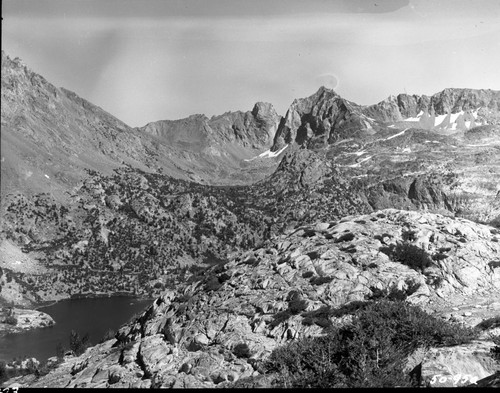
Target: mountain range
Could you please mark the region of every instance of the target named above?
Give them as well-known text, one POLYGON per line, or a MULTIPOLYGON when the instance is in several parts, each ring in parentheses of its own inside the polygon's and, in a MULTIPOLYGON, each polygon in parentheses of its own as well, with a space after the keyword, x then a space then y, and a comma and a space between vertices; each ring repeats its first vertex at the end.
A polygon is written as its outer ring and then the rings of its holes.
MULTIPOLYGON (((257 102, 250 111, 229 112, 209 118, 199 113, 180 120, 159 120, 134 129, 71 91, 56 87, 2 50, 1 163, 1 251, 0 301, 31 308, 42 302, 82 296, 128 295, 157 297, 152 306, 108 340, 78 356, 70 356, 41 380, 29 378, 22 383, 32 386, 101 387, 195 387, 234 386, 239 379, 258 387, 271 386, 262 365, 275 348, 306 337, 320 336, 332 326, 342 325, 353 316, 339 311, 342 307, 383 298, 398 299, 423 307, 430 315, 475 326, 497 315, 500 284, 500 91, 450 88, 432 96, 400 94, 368 106, 356 104, 323 87, 309 97, 294 100, 282 118, 269 103, 257 102)), ((433 367, 441 372, 452 359, 463 357, 449 373, 463 372, 467 364, 481 363, 481 378, 493 373, 496 365, 480 361, 470 351, 486 356, 492 345, 487 336, 497 328, 494 324, 483 332, 479 342, 452 355, 429 351, 411 358, 421 367, 420 378, 430 383, 433 367)))

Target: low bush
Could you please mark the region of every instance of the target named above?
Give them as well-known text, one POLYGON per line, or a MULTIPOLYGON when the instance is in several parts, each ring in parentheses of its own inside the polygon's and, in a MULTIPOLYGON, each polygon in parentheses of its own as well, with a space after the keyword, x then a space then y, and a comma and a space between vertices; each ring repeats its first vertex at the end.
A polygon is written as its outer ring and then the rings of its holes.
POLYGON ((409 242, 406 241, 398 243, 392 251, 392 260, 400 262, 413 269, 417 271, 421 272, 427 267, 432 265, 433 261, 431 257, 425 250, 420 247, 409 242))
POLYGON ((405 369, 407 356, 419 347, 456 345, 469 342, 477 336, 475 330, 457 325, 432 317, 417 307, 401 301, 381 300, 359 308, 350 324, 337 328, 330 328, 325 336, 303 339, 274 350, 265 364, 266 372, 275 375, 275 387, 296 388, 311 387, 315 388, 350 387, 381 387, 416 386, 417 382, 413 380, 405 369))
POLYGON ((9 376, 6 365, 6 362, 0 360, 0 383, 1 383, 8 379, 9 376))
POLYGON ((500 335, 497 335, 492 337, 492 340, 495 344, 495 346, 490 349, 491 356, 498 362, 500 363, 500 335))
POLYGON ((247 344, 245 343, 238 343, 233 349, 233 354, 239 358, 249 358, 250 356, 250 350, 247 344))
POLYGON ((298 314, 303 311, 307 308, 307 301, 303 299, 301 294, 297 291, 293 290, 288 294, 287 298, 288 306, 288 310, 291 314, 295 315, 298 314))
POLYGON ((104 342, 115 338, 116 334, 116 332, 112 329, 108 329, 101 339, 99 343, 104 343, 104 342))
POLYGON ((494 316, 496 317, 489 318, 483 321, 477 325, 478 328, 482 330, 486 330, 498 327, 500 327, 500 316, 494 316))
POLYGON ((13 315, 10 315, 6 317, 3 322, 10 325, 15 326, 16 326, 18 322, 17 318, 13 315))
POLYGON ((65 358, 64 357, 66 350, 62 344, 62 343, 59 342, 56 347, 56 355, 58 360, 60 361, 65 358))
POLYGON ((73 351, 76 356, 80 355, 91 345, 90 342, 88 333, 84 336, 81 339, 80 334, 73 330, 72 330, 70 334, 70 350, 73 351))

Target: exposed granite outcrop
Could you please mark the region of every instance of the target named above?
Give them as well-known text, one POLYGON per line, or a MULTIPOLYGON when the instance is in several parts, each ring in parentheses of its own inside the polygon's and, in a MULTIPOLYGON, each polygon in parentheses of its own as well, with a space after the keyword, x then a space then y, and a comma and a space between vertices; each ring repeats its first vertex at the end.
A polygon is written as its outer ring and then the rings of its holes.
MULTIPOLYGON (((119 330, 115 339, 89 349, 82 356, 65 361, 59 367, 30 386, 91 387, 212 387, 249 376, 259 376, 259 361, 266 358, 274 348, 294 339, 322 334, 325 326, 346 322, 336 317, 334 310, 350 301, 372 299, 382 296, 405 298, 431 312, 440 312, 451 309, 455 297, 479 294, 492 298, 500 293, 500 270, 497 265, 500 252, 500 233, 491 227, 435 214, 388 209, 366 215, 346 217, 335 222, 320 222, 312 226, 300 227, 280 237, 269 247, 247 252, 223 265, 215 267, 201 277, 161 296, 137 319, 119 330), (409 259, 396 251, 403 243, 413 259, 409 259)), ((425 356, 432 358, 432 351, 425 356)))

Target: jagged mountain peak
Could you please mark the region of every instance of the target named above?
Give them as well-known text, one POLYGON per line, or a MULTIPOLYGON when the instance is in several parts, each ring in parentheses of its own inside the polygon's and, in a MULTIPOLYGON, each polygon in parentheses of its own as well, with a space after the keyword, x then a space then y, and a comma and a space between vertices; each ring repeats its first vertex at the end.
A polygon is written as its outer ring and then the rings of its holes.
POLYGON ((500 92, 489 89, 448 88, 431 96, 402 94, 392 95, 373 105, 363 106, 342 98, 333 90, 321 87, 317 92, 308 97, 294 100, 288 110, 277 131, 272 151, 278 151, 286 145, 294 144, 309 148, 324 147, 343 139, 369 136, 390 126, 403 128, 413 126, 418 128, 446 132, 456 132, 468 130, 477 126, 498 123, 500 108, 500 92), (459 114, 448 121, 443 117, 449 114, 459 114))
POLYGON ((3 49, 2 52, 2 67, 4 67, 4 62, 6 66, 8 66, 20 68, 28 68, 26 64, 18 57, 15 57, 13 60, 3 49))
POLYGON ((274 117, 278 116, 278 115, 274 107, 271 103, 265 102, 256 102, 252 110, 252 114, 257 117, 259 116, 262 117, 270 115, 274 117))
POLYGON ((281 122, 275 137, 272 151, 277 151, 289 144, 304 145, 308 147, 322 147, 348 136, 350 132, 370 132, 371 126, 360 111, 361 107, 355 103, 344 99, 333 90, 322 86, 316 93, 308 97, 294 100, 281 122))
POLYGON ((313 105, 323 101, 327 101, 333 99, 343 99, 335 91, 324 86, 321 86, 315 93, 307 97, 294 99, 291 106, 298 105, 305 103, 313 104, 313 105))
POLYGON ((335 96, 339 96, 338 93, 336 93, 334 89, 328 88, 324 86, 321 86, 314 95, 315 96, 331 96, 329 97, 335 96))

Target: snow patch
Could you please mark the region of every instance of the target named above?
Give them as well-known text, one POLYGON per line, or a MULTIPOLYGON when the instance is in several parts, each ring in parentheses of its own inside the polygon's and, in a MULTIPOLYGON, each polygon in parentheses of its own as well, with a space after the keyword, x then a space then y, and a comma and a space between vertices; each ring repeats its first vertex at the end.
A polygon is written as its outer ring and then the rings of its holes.
POLYGON ((417 115, 416 117, 412 117, 404 119, 404 121, 419 121, 423 114, 423 111, 420 111, 417 115))
POLYGON ((392 139, 405 133, 405 131, 406 131, 410 128, 407 128, 405 129, 399 133, 393 135, 383 140, 387 140, 385 141, 392 139))
POLYGON ((352 168, 359 167, 361 163, 362 163, 372 158, 374 156, 369 156, 356 163, 351 165, 346 165, 346 167, 350 167, 352 168))
POLYGON ((360 156, 366 153, 366 151, 361 151, 357 152, 350 152, 344 154, 353 155, 360 156))
MULTIPOLYGON (((464 115, 464 111, 461 111, 454 114, 451 114, 450 118, 450 122, 454 124, 460 115, 464 115)), ((456 125, 455 126, 456 128, 456 125)))
POLYGON ((404 153, 410 153, 411 151, 412 150, 408 147, 406 147, 401 151, 404 153))
POLYGON ((244 159, 244 161, 248 162, 258 158, 273 158, 279 156, 288 146, 288 144, 283 147, 283 148, 276 152, 272 152, 270 149, 264 152, 257 156, 250 159, 244 159))
POLYGON ((43 175, 48 179, 50 179, 50 178, 47 174, 43 175))
POLYGON ((495 143, 490 143, 486 144, 468 144, 464 146, 471 147, 482 147, 495 145, 495 143))
MULTIPOLYGON (((444 127, 449 127, 453 130, 457 130, 457 126, 456 122, 459 117, 465 115, 465 113, 462 109, 462 111, 455 113, 446 114, 440 115, 435 115, 434 120, 434 128, 439 126, 444 127), (446 120, 449 115, 449 125, 446 120)), ((402 120, 407 121, 416 122, 420 121, 424 113, 421 110, 416 117, 410 117, 402 120)), ((472 112, 472 116, 477 119, 479 109, 475 110, 477 111, 472 112)), ((470 122, 465 122, 467 127, 470 127, 470 122)))
POLYGON ((448 115, 446 113, 445 115, 441 115, 435 116, 434 125, 435 126, 439 125, 444 122, 444 121, 448 115))
POLYGON ((258 157, 263 158, 271 158, 276 157, 284 151, 288 146, 288 144, 283 147, 283 148, 276 152, 271 152, 271 150, 269 150, 265 152, 260 154, 258 157))

